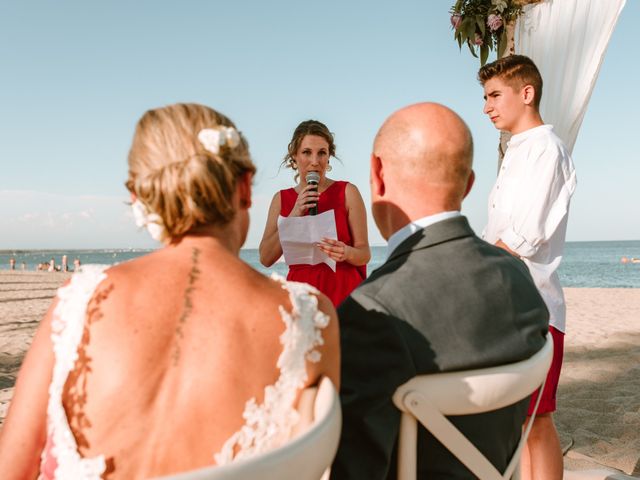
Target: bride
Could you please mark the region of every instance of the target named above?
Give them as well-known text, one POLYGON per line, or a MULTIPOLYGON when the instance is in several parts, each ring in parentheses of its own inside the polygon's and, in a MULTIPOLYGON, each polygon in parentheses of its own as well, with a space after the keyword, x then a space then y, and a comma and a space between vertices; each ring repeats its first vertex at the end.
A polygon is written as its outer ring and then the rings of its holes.
POLYGON ((159 476, 214 464, 223 464, 270 449, 286 441, 298 418, 295 408, 299 391, 328 375, 337 387, 339 380, 338 322, 331 301, 307 285, 266 278, 237 257, 248 232, 252 177, 255 171, 246 141, 227 117, 203 105, 178 104, 146 112, 138 123, 129 156, 129 175, 126 184, 132 196, 134 215, 164 247, 148 255, 110 268, 103 266, 85 266, 62 288, 42 321, 20 371, 14 395, 0 439, 0 469, 3 479, 25 478, 62 479, 129 479, 159 476))

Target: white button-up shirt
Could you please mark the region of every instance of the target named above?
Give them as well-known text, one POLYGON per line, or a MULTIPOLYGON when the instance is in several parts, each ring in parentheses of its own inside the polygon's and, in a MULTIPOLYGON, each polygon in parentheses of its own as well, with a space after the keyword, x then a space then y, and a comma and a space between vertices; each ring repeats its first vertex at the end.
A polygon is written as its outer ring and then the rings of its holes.
POLYGON ((393 251, 405 240, 418 231, 438 222, 451 218, 461 216, 460 211, 445 211, 437 214, 426 216, 411 222, 390 236, 388 242, 386 260, 390 257, 393 251))
POLYGON ((576 188, 576 176, 572 159, 564 144, 555 134, 551 125, 541 125, 513 136, 509 142, 498 177, 489 197, 489 208, 488 223, 483 233, 483 238, 494 245, 500 239, 527 264, 534 281, 550 312, 550 324, 560 331, 565 332, 566 310, 563 293, 556 270, 560 264, 564 247, 570 199, 576 188))

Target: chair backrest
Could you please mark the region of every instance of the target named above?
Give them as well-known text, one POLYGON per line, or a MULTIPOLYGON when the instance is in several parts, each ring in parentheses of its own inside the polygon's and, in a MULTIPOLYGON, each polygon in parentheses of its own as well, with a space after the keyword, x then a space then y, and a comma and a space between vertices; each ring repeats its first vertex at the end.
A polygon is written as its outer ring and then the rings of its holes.
POLYGON ((221 466, 213 466, 164 477, 163 480, 248 480, 252 479, 271 480, 320 480, 331 465, 337 450, 341 429, 341 411, 338 393, 329 378, 324 377, 319 384, 313 405, 313 420, 309 428, 284 445, 272 451, 247 459, 221 466))
POLYGON ((591 469, 589 470, 578 470, 576 471, 564 470, 563 480, 637 480, 638 477, 631 476, 608 469, 591 469))
POLYGON ((482 480, 508 479, 518 474, 517 469, 521 453, 527 438, 532 420, 521 437, 520 442, 505 472, 501 474, 485 457, 445 416, 479 414, 512 405, 528 396, 544 383, 553 355, 553 340, 548 334, 546 342, 541 350, 526 360, 502 366, 473 370, 416 376, 398 388, 393 397, 394 404, 402 411, 398 456, 398 480, 415 480, 417 471, 417 420, 428 430, 472 472, 482 480))

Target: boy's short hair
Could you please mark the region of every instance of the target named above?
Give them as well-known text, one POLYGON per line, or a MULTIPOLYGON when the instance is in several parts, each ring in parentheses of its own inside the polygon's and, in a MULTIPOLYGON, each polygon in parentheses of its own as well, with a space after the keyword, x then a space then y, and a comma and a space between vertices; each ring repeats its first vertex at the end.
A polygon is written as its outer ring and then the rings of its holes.
POLYGON ((478 73, 478 80, 483 85, 490 79, 494 77, 499 77, 515 90, 519 90, 526 85, 532 85, 535 91, 534 104, 538 110, 542 94, 543 81, 539 71, 535 64, 529 57, 522 55, 511 55, 497 60, 481 67, 478 73))

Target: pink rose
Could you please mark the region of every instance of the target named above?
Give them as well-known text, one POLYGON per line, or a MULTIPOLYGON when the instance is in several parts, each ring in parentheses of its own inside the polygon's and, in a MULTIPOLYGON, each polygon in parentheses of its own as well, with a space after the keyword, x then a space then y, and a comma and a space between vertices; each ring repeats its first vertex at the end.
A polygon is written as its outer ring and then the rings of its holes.
POLYGON ((452 27, 457 30, 459 27, 462 20, 462 18, 460 14, 453 14, 450 19, 452 27))
POLYGON ((487 25, 490 29, 491 31, 495 31, 499 29, 503 24, 503 21, 500 15, 494 14, 490 14, 487 19, 487 25))
POLYGON ((474 45, 478 46, 482 46, 484 44, 482 36, 478 33, 475 33, 474 45))

